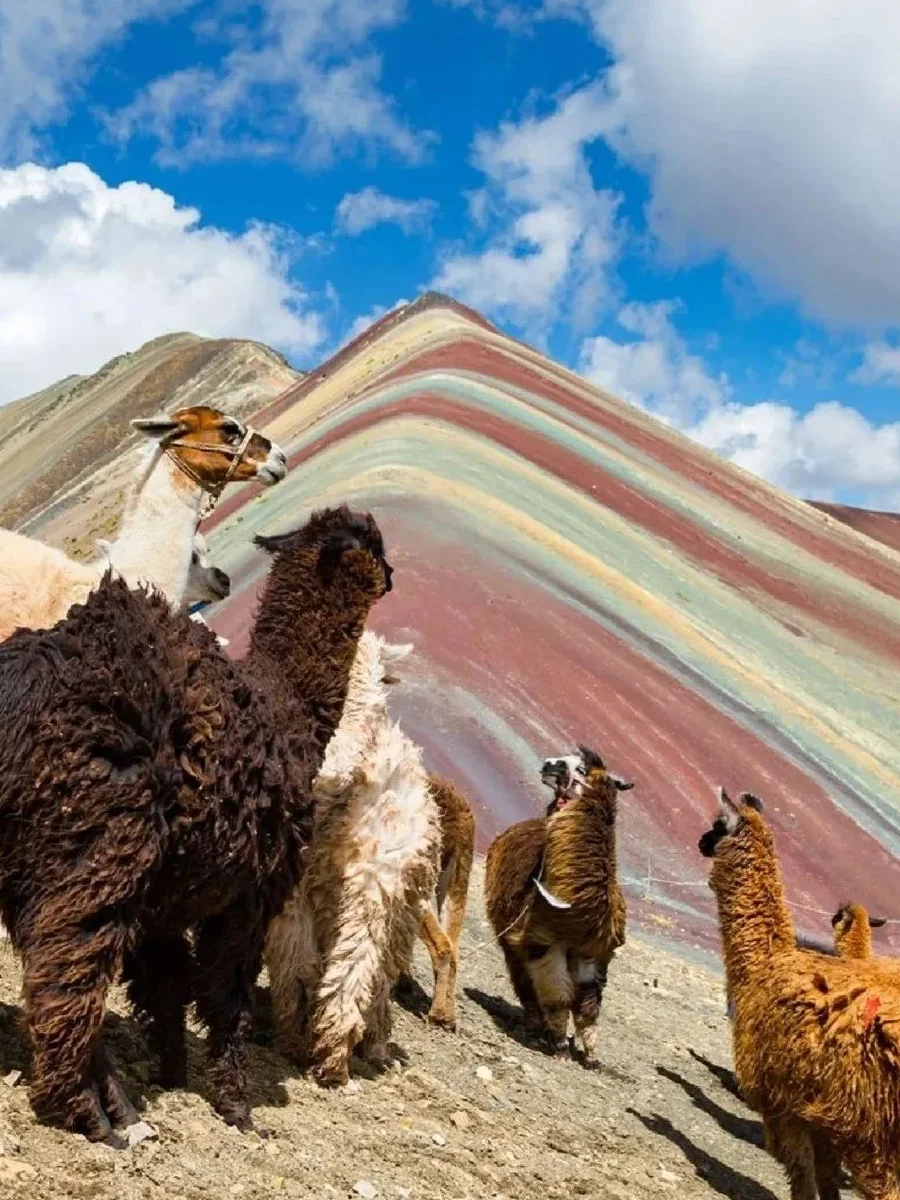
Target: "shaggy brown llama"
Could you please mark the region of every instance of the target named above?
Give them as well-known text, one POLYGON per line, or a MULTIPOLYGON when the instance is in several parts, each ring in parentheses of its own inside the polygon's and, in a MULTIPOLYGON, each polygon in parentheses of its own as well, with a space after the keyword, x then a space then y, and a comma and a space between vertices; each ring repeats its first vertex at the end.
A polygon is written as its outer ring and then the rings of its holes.
POLYGON ((546 1035, 554 1054, 568 1053, 567 1022, 571 1011, 586 1063, 593 1059, 597 1023, 610 961, 624 941, 626 910, 616 871, 615 824, 618 792, 634 786, 610 774, 599 755, 583 746, 579 754, 546 761, 541 773, 546 782, 548 763, 553 762, 565 788, 572 788, 575 797, 553 816, 526 820, 502 832, 490 846, 486 860, 485 889, 487 913, 501 946, 514 990, 523 1006, 527 1028, 546 1035))
POLYGON ((872 929, 886 925, 886 918, 872 918, 861 904, 850 903, 841 906, 830 920, 834 930, 834 949, 839 957, 854 959, 868 959, 873 956, 872 929))
POLYGON ((900 1200, 900 985, 893 960, 860 961, 818 954, 797 947, 772 837, 757 798, 745 792, 735 804, 721 788, 718 815, 698 844, 702 854, 713 859, 709 883, 716 897, 729 992, 735 1001, 732 1028, 735 1073, 743 1097, 763 1118, 768 1150, 785 1168, 794 1200, 839 1200, 841 1161, 865 1200, 900 1200))
MULTIPOLYGON (((475 841, 475 818, 467 799, 449 780, 429 774, 428 786, 439 812, 441 837, 441 855, 438 879, 432 905, 425 908, 418 934, 429 953, 434 976, 432 1003, 427 1014, 428 1023, 454 1031, 457 1024, 456 990, 459 961, 459 944, 464 922, 475 841)), ((397 983, 398 992, 410 992, 414 987, 408 962, 397 983)))
POLYGON ((274 557, 244 662, 227 660, 210 630, 171 610, 160 594, 134 590, 107 574, 95 592, 50 631, 19 631, 0 647, 0 914, 24 963, 25 1012, 33 1053, 32 1105, 41 1117, 119 1147, 123 1140, 110 1128, 130 1125, 136 1114, 105 1056, 102 1039, 106 992, 122 970, 135 1008, 149 1023, 165 1086, 185 1083, 184 1012, 190 998, 208 1031, 209 1075, 215 1106, 227 1122, 247 1130, 252 1124, 247 1096, 244 1044, 267 925, 297 882, 312 823, 312 782, 342 710, 350 666, 370 608, 390 587, 391 572, 375 520, 342 507, 317 512, 296 532, 255 540, 274 557))

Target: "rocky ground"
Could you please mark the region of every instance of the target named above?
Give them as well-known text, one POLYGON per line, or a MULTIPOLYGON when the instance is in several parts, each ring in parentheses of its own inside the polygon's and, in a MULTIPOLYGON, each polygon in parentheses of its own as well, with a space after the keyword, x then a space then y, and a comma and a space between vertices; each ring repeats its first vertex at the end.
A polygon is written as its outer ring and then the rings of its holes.
MULTIPOLYGON (((525 1039, 498 954, 483 917, 479 875, 473 887, 461 975, 460 1029, 456 1035, 429 1030, 418 1013, 395 1008, 396 1063, 392 1071, 374 1080, 357 1075, 345 1092, 323 1092, 269 1048, 266 988, 260 988, 259 1036, 249 1053, 255 1119, 271 1136, 241 1135, 218 1121, 209 1104, 202 1072, 202 1038, 191 1039, 192 1091, 162 1094, 156 1087, 142 1036, 129 1018, 121 994, 114 995, 108 1041, 127 1086, 159 1137, 120 1153, 35 1124, 26 1095, 28 1058, 18 1019, 20 972, 10 952, 0 952, 0 1076, 0 1195, 43 1200, 184 1200, 275 1197, 548 1200, 584 1196, 629 1200, 725 1196, 737 1200, 780 1200, 788 1194, 778 1168, 761 1149, 761 1125, 732 1092, 729 1040, 720 976, 632 936, 613 965, 600 1024, 601 1067, 589 1072, 576 1062, 551 1060, 525 1039)), ((417 977, 430 988, 426 959, 418 956, 417 977)))

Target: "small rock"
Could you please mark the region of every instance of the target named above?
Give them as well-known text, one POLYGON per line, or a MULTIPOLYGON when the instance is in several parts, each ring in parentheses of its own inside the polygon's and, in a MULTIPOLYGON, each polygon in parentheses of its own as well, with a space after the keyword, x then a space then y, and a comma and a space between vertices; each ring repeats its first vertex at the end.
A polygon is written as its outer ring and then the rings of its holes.
POLYGON ((367 1180, 359 1180, 353 1186, 353 1191, 365 1200, 374 1200, 378 1195, 378 1191, 374 1184, 367 1180))
POLYGON ((132 1148, 144 1141, 157 1138, 158 1134, 154 1127, 145 1121, 140 1121, 128 1127, 126 1134, 129 1148, 132 1148))
POLYGON ((451 1114, 450 1119, 451 1123, 458 1129, 465 1130, 471 1126, 471 1117, 464 1111, 458 1111, 451 1114))
POLYGON ((493 1073, 490 1068, 485 1065, 481 1065, 476 1068, 475 1075, 484 1082, 489 1082, 493 1080, 493 1073))
POLYGON ((402 1199, 400 1200, 408 1200, 408 1198, 412 1196, 412 1189, 397 1185, 395 1189, 396 1195, 402 1199))
POLYGON ((345 1084, 344 1091, 351 1094, 359 1094, 362 1090, 362 1083, 357 1079, 351 1079, 345 1084))
POLYGON ((17 1183, 32 1179, 37 1175, 36 1169, 28 1163, 9 1159, 1 1159, 0 1164, 0 1183, 17 1183))
POLYGON ((669 1183, 677 1183, 680 1181, 680 1177, 675 1173, 666 1169, 660 1169, 657 1176, 662 1180, 669 1183))
POLYGON ((520 1065, 520 1060, 513 1056, 503 1056, 501 1060, 504 1063, 509 1065, 516 1066, 520 1065))
POLYGON ((446 1138, 442 1134, 438 1133, 431 1134, 431 1139, 436 1145, 441 1146, 445 1146, 447 1142, 446 1138))
POLYGON ((278 1176, 272 1176, 270 1179, 270 1185, 273 1191, 279 1191, 283 1188, 284 1182, 284 1177, 278 1176))
POLYGON ((22 1076, 22 1072, 18 1070, 12 1070, 3 1078, 3 1082, 10 1088, 15 1087, 21 1078, 22 1076))

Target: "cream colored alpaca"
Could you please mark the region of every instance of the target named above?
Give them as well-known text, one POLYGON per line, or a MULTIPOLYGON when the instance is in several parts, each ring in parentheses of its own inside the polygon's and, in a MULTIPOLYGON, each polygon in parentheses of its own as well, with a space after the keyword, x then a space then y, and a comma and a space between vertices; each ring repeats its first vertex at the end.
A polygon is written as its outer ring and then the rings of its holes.
MULTIPOLYGON (((190 477, 167 450, 173 438, 193 420, 192 435, 205 438, 195 449, 182 443, 179 452, 192 455, 192 471, 205 458, 209 458, 209 488, 224 480, 255 477, 259 482, 270 486, 284 477, 286 469, 283 451, 258 435, 253 435, 259 445, 243 456, 240 473, 228 473, 230 460, 215 442, 244 437, 246 427, 211 408, 185 409, 179 414, 132 422, 151 442, 139 459, 136 489, 124 515, 118 538, 112 542, 100 542, 101 556, 89 563, 76 562, 59 550, 12 531, 0 529, 0 640, 6 639, 15 628, 48 629, 65 616, 72 604, 83 602, 110 566, 132 586, 149 583, 162 592, 173 606, 180 606, 186 599, 198 537, 197 526, 207 489, 190 477)), ((209 569, 194 570, 194 583, 209 582, 209 569)), ((187 601, 213 598, 206 587, 187 601)))
POLYGON ((368 630, 360 640, 340 724, 327 749, 315 787, 317 803, 314 830, 302 883, 269 930, 266 952, 278 1046, 288 1056, 304 1065, 311 1059, 315 1076, 323 1085, 347 1082, 351 1054, 357 1049, 372 1062, 385 1062, 390 1028, 389 994, 404 964, 409 961, 424 909, 435 888, 440 848, 439 819, 419 750, 387 715, 386 667, 409 653, 412 646, 392 646, 368 630))

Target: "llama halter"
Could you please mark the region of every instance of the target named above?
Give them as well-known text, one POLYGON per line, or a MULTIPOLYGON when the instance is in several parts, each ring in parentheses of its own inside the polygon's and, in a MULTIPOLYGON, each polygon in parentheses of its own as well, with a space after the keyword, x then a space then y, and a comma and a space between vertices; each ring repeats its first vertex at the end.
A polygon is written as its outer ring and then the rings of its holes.
POLYGON ((201 518, 208 517, 214 509, 224 490, 232 480, 243 460, 252 439, 257 431, 252 426, 248 425, 237 449, 227 445, 186 441, 180 438, 166 441, 164 451, 181 471, 207 494, 207 500, 201 518), (231 461, 224 477, 219 483, 211 485, 204 481, 194 469, 170 452, 176 448, 192 449, 223 454, 230 457, 231 461))

